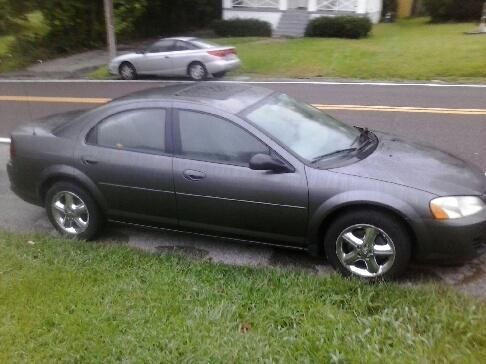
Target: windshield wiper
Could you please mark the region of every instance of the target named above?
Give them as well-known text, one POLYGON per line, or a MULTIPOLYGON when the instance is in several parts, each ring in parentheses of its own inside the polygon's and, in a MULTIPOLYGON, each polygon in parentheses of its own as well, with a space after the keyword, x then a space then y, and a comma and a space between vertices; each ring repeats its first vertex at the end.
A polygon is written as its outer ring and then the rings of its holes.
POLYGON ((330 153, 324 154, 313 158, 311 162, 314 163, 326 158, 341 154, 348 154, 353 152, 357 150, 357 148, 347 148, 345 149, 337 150, 330 153))
POLYGON ((358 144, 359 146, 360 144, 360 148, 367 144, 372 140, 369 129, 365 127, 363 128, 359 127, 355 127, 360 130, 360 134, 355 140, 352 145, 358 144))

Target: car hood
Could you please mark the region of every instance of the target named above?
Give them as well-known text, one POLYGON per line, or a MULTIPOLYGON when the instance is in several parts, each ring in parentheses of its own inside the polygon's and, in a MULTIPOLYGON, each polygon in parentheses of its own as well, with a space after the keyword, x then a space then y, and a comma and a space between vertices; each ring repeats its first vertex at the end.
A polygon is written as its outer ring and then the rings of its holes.
POLYGON ((481 195, 486 192, 486 178, 482 170, 448 153, 435 148, 423 145, 389 134, 375 132, 379 140, 379 144, 376 150, 366 158, 356 163, 342 167, 331 169, 335 172, 369 178, 402 185, 435 194, 439 196, 454 195, 481 195))
POLYGON ((115 57, 111 62, 111 64, 118 64, 124 61, 131 61, 144 57, 144 54, 140 53, 130 52, 132 53, 128 53, 115 57))

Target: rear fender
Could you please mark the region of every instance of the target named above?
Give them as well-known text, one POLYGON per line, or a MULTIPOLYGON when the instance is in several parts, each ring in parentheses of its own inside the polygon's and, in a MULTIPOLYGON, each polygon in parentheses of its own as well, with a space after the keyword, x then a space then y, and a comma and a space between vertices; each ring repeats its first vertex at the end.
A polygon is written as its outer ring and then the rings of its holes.
POLYGON ((106 211, 107 207, 107 203, 97 186, 89 177, 79 170, 67 165, 55 165, 45 169, 40 176, 40 180, 37 186, 37 191, 39 199, 43 203, 48 189, 52 184, 61 181, 65 181, 72 182, 77 184, 91 194, 102 210, 106 211))

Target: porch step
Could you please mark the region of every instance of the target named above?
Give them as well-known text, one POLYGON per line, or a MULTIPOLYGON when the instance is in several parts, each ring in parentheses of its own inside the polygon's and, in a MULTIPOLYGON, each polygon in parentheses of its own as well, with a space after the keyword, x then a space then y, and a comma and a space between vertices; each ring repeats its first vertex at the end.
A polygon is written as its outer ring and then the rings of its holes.
POLYGON ((283 13, 277 28, 274 32, 274 37, 300 37, 304 36, 305 30, 307 25, 309 21, 309 15, 307 11, 303 10, 288 10, 283 13))

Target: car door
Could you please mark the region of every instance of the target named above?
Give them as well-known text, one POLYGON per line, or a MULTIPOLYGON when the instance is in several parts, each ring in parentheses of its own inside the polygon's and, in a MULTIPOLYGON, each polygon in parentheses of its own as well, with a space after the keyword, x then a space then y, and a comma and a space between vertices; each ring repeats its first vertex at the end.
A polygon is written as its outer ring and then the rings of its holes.
POLYGON ((148 48, 144 53, 143 56, 137 59, 137 73, 154 74, 162 74, 160 75, 170 74, 173 66, 171 55, 174 49, 175 44, 174 40, 165 39, 157 42, 150 46, 148 48))
POLYGON ((194 45, 188 42, 177 40, 175 43, 174 50, 170 55, 172 62, 173 67, 171 73, 173 75, 186 76, 189 64, 194 61, 200 61, 200 57, 201 53, 206 53, 199 49, 194 45))
POLYGON ((248 163, 252 156, 258 153, 272 153, 275 157, 280 158, 268 145, 237 123, 235 117, 232 121, 207 112, 188 107, 176 110, 174 130, 175 134, 174 180, 180 225, 184 227, 212 233, 220 233, 240 238, 262 240, 279 243, 303 244, 307 223, 308 190, 304 169, 297 168, 294 173, 276 173, 268 171, 256 171, 249 168, 248 163))
POLYGON ((106 201, 108 212, 111 216, 125 217, 167 225, 177 225, 176 204, 172 178, 172 157, 169 153, 167 128, 168 108, 137 107, 118 111, 105 117, 92 127, 88 133, 85 141, 77 151, 77 158, 79 162, 79 167, 97 186, 106 201))

